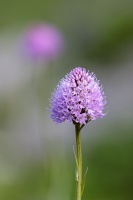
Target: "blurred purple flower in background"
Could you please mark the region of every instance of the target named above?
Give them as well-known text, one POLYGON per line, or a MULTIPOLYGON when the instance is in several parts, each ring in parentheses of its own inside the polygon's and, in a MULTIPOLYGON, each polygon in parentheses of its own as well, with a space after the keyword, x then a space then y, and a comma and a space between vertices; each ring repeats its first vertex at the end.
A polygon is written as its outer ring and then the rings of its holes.
POLYGON ((58 31, 58 29, 51 25, 41 23, 43 24, 37 24, 33 26, 29 27, 24 37, 24 50, 28 56, 29 57, 30 57, 34 60, 42 60, 45 62, 53 61, 55 59, 60 55, 64 47, 64 42, 62 34, 58 31))
POLYGON ((78 123, 82 125, 87 123, 91 120, 96 120, 94 119, 102 118, 105 114, 102 112, 106 103, 106 98, 104 94, 103 90, 101 86, 99 86, 99 82, 96 78, 94 74, 86 71, 86 69, 78 67, 74 69, 68 74, 67 74, 65 78, 60 81, 60 83, 55 90, 50 101, 51 105, 51 117, 55 123, 60 123, 66 120, 74 123, 78 123))

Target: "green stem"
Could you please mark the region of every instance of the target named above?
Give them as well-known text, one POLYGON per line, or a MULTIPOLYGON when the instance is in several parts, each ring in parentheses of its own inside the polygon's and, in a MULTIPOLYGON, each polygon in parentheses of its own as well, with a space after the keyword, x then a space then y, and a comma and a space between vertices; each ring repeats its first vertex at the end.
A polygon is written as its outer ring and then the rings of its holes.
POLYGON ((76 167, 78 167, 76 177, 77 185, 77 187, 76 194, 77 192, 76 196, 76 200, 81 200, 82 193, 81 189, 82 181, 82 156, 81 141, 80 124, 77 124, 75 125, 76 139, 77 155, 77 162, 78 166, 76 167))

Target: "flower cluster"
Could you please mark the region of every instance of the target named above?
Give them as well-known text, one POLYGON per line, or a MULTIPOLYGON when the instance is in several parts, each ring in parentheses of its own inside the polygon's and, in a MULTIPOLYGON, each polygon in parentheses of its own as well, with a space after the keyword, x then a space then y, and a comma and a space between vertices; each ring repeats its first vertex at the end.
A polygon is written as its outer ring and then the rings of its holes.
POLYGON ((74 69, 68 74, 67 74, 65 78, 61 80, 59 84, 52 95, 50 102, 51 104, 51 118, 52 118, 54 122, 59 123, 63 122, 66 120, 77 124, 84 125, 89 121, 101 118, 105 115, 103 112, 104 107, 106 103, 106 98, 103 91, 102 87, 99 85, 99 81, 96 78, 94 74, 86 71, 86 69, 79 67, 78 67, 74 69))

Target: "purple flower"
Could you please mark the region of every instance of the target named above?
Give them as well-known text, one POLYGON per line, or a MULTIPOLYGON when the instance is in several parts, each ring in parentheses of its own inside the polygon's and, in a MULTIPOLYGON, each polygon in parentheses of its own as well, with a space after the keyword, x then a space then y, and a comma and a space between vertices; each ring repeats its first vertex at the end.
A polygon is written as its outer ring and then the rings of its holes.
POLYGON ((67 74, 65 78, 61 80, 59 84, 52 95, 50 102, 51 104, 51 118, 52 118, 54 122, 59 123, 63 122, 66 120, 77 124, 84 125, 90 121, 91 120, 95 120, 104 116, 103 110, 106 103, 106 98, 103 91, 102 87, 99 85, 99 81, 96 78, 94 74, 86 71, 86 69, 79 67, 78 67, 74 69, 68 74, 67 74))
POLYGON ((46 24, 39 24, 29 28, 24 39, 24 48, 26 52, 27 55, 33 59, 38 60, 50 61, 56 59, 60 54, 63 49, 63 38, 60 32, 54 27, 50 25, 46 24))

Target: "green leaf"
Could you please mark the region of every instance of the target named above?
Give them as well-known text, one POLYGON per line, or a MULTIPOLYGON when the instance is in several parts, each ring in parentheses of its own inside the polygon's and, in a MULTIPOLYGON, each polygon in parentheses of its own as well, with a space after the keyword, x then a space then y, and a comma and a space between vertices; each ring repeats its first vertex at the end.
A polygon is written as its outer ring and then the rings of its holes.
POLYGON ((81 194, 82 196, 85 186, 85 182, 88 169, 88 166, 85 172, 84 176, 82 180, 81 189, 81 194))
POLYGON ((78 170, 78 162, 77 157, 75 152, 74 145, 73 146, 73 150, 75 158, 77 168, 78 170))

